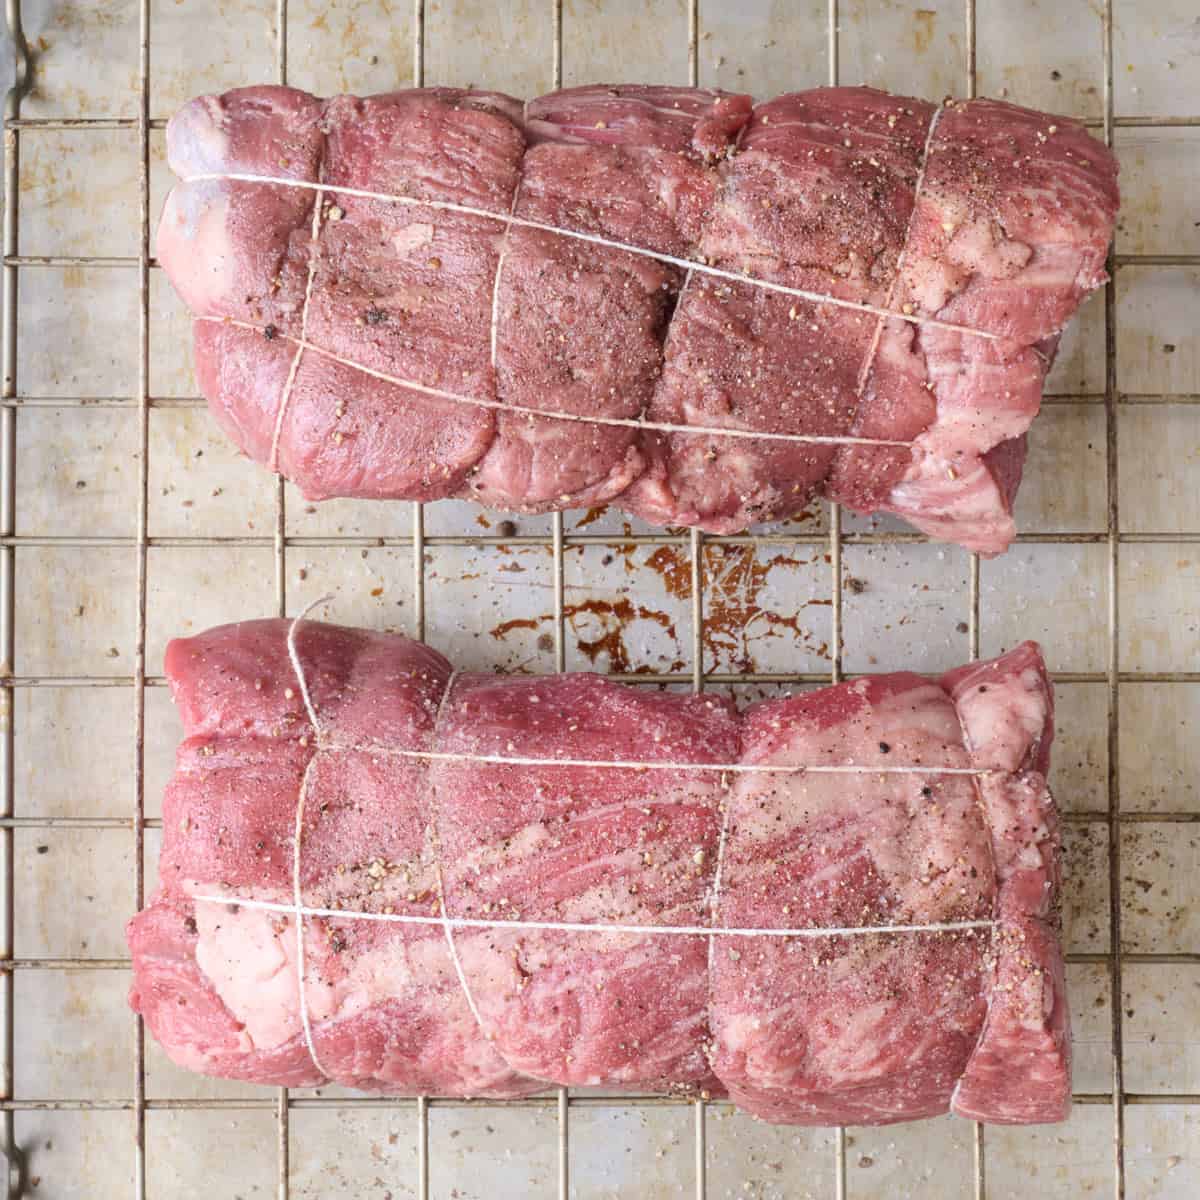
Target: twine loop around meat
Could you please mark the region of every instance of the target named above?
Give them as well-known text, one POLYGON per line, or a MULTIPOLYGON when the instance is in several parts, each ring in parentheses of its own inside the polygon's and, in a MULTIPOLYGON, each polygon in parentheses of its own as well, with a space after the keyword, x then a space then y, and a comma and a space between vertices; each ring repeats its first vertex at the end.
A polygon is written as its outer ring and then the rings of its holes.
MULTIPOLYGON (((516 226, 654 260, 687 271, 685 287, 695 273, 733 284, 748 286, 820 306, 825 305, 873 316, 876 320, 857 378, 856 402, 861 403, 877 355, 885 322, 893 320, 999 343, 1007 341, 1004 335, 914 312, 911 305, 894 307, 935 129, 943 109, 936 107, 931 116, 913 196, 913 206, 885 304, 877 305, 772 281, 696 259, 677 256, 581 230, 570 229, 516 214, 519 182, 507 213, 473 205, 258 173, 227 171, 200 172, 181 178, 182 183, 239 183, 298 189, 315 192, 310 240, 312 247, 298 335, 228 316, 200 316, 195 319, 258 332, 296 347, 276 412, 268 466, 277 473, 280 440, 301 359, 306 350, 380 381, 436 399, 529 418, 680 435, 813 445, 912 449, 918 441, 853 435, 776 432, 726 426, 649 420, 645 416, 621 417, 547 410, 481 396, 473 396, 374 368, 308 340, 307 329, 317 264, 317 251, 327 193, 474 217, 502 224, 505 232, 516 226)), ((491 297, 490 362, 495 368, 497 349, 497 305, 505 253, 503 246, 498 256, 491 297)), ((1027 348, 1044 358, 1036 347, 1027 348)))
MULTIPOLYGON (((1000 923, 993 919, 835 927, 763 928, 718 926, 721 879, 728 834, 729 805, 724 810, 708 903, 708 925, 645 925, 630 923, 595 923, 526 919, 495 919, 452 916, 449 912, 439 852, 434 867, 437 882, 439 915, 373 912, 306 905, 302 889, 303 822, 310 781, 320 754, 362 752, 410 760, 502 764, 525 767, 567 767, 767 774, 909 774, 981 777, 994 773, 986 768, 916 765, 862 766, 851 764, 774 764, 659 762, 503 755, 389 747, 370 740, 345 743, 329 735, 322 726, 296 642, 297 631, 313 609, 334 599, 326 595, 310 603, 290 624, 287 639, 288 656, 311 728, 314 751, 307 764, 298 793, 293 836, 291 904, 231 895, 197 894, 191 898, 196 902, 227 904, 293 916, 295 924, 299 1014, 307 1050, 318 1072, 332 1079, 318 1059, 307 992, 305 918, 350 919, 442 928, 465 1001, 485 1037, 490 1038, 467 979, 454 938, 454 930, 507 929, 568 933, 578 935, 693 936, 707 938, 710 965, 717 938, 816 938, 908 934, 941 934, 993 929, 1000 923)), ((434 730, 450 699, 458 671, 451 673, 439 704, 434 730)))

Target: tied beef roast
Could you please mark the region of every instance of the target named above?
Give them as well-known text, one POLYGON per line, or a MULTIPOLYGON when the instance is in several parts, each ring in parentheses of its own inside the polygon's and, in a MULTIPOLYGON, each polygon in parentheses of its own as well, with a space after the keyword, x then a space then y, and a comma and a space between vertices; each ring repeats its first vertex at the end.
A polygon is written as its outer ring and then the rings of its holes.
POLYGON ((1099 283, 1118 205, 1114 158, 1076 123, 987 99, 935 105, 863 88, 813 89, 752 106, 749 97, 699 89, 591 86, 556 92, 525 104, 497 93, 439 88, 323 100, 288 87, 255 87, 193 100, 168 125, 168 158, 178 176, 158 231, 157 254, 194 317, 196 375, 214 413, 247 455, 285 474, 309 497, 474 498, 497 508, 536 512, 612 502, 650 521, 727 533, 800 513, 816 493, 866 512, 894 512, 930 535, 992 554, 1014 537, 1012 510, 1030 427, 1062 327, 1099 283), (746 276, 846 303, 842 307, 741 282, 746 276), (561 235, 540 225, 586 234, 615 246, 561 235), (722 428, 779 437, 722 436, 722 428))
POLYGON ((722 1095, 771 1122, 881 1124, 951 1111, 990 1122, 1062 1120, 1070 1100, 1069 1033, 1059 929, 1058 819, 1044 780, 1053 728, 1051 691, 1035 645, 931 679, 896 673, 755 704, 740 715, 726 698, 627 687, 590 674, 527 678, 455 673, 438 653, 404 637, 309 623, 295 638, 320 729, 313 729, 287 651, 288 624, 274 619, 228 626, 170 644, 165 665, 186 734, 164 802, 159 888, 127 930, 135 969, 131 1001, 175 1062, 214 1075, 293 1087, 335 1082, 381 1092, 510 1097, 562 1085, 722 1095), (296 856, 300 897, 310 913, 295 927, 296 856), (856 768, 844 773, 774 769, 801 765, 856 768))

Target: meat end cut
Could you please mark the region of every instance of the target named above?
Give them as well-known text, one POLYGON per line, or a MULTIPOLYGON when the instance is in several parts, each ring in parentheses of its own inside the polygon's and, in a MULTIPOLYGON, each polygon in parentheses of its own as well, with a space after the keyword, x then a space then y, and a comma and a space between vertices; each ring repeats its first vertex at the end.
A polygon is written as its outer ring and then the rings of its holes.
POLYGON ((305 623, 294 634, 307 694, 288 659, 288 623, 271 620, 228 626, 170 644, 165 667, 186 733, 164 801, 158 890, 127 928, 135 973, 131 1003, 175 1062, 212 1075, 292 1087, 336 1083, 388 1093, 518 1097, 556 1084, 729 1097, 752 1114, 780 1123, 888 1123, 952 1111, 988 1122, 1060 1121, 1070 1101, 1069 1031, 1059 933, 1059 818, 1046 786, 1053 700, 1039 651, 1032 643, 933 680, 910 674, 881 675, 736 710, 728 700, 623 686, 594 675, 519 677, 455 673, 439 654, 402 636, 305 623))
POLYGON ((1118 205, 1114 157, 1076 123, 987 99, 933 104, 862 88, 813 89, 753 105, 749 97, 701 89, 636 86, 571 88, 525 103, 497 93, 441 88, 322 100, 291 88, 263 86, 198 98, 173 117, 167 132, 169 163, 182 180, 167 197, 156 253, 194 317, 196 377, 217 418, 247 455, 292 479, 309 498, 472 498, 501 509, 534 512, 615 503, 653 523, 727 533, 799 514, 817 493, 863 512, 894 512, 932 536, 992 554, 1015 536, 1012 509, 1031 425, 1063 326, 1100 282, 1118 205))

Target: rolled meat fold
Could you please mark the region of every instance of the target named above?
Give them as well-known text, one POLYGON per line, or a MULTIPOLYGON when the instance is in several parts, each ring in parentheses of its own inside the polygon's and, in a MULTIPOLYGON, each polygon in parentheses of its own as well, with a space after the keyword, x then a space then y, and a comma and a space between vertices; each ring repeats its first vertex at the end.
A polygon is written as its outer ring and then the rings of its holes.
POLYGON ((711 90, 627 85, 571 88, 525 103, 494 93, 440 87, 325 101, 288 87, 254 87, 194 100, 172 119, 167 132, 169 163, 182 180, 169 195, 156 241, 158 257, 194 317, 196 377, 217 418, 248 456, 291 478, 308 496, 425 499, 462 495, 502 509, 536 512, 614 503, 652 522, 729 533, 798 514, 818 493, 863 512, 895 512, 926 533, 991 555, 1010 544, 1025 442, 1062 329, 1090 291, 1100 285, 1118 205, 1115 159, 1077 123, 991 100, 931 103, 863 88, 812 89, 764 102, 711 90))
POLYGON ((873 677, 736 710, 727 699, 623 686, 594 675, 518 677, 455 673, 438 653, 402 636, 303 622, 293 633, 302 680, 288 658, 288 622, 269 620, 227 626, 169 644, 166 670, 186 733, 165 799, 158 890, 127 928, 135 975, 130 1001, 174 1061, 207 1074, 292 1087, 336 1083, 387 1093, 509 1098, 561 1085, 729 1097, 752 1114, 784 1124, 887 1123, 952 1111, 990 1122, 1060 1121, 1070 1102, 1069 1032, 1058 931, 1058 819, 1046 784, 1053 698, 1034 644, 933 680, 906 674, 873 677))

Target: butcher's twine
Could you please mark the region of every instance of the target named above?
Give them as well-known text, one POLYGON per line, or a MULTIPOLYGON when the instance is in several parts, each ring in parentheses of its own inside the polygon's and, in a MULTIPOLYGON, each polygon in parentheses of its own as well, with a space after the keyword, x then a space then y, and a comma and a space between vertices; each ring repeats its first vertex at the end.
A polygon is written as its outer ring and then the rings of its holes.
MULTIPOLYGON (((299 337, 272 328, 271 334, 296 346, 276 417, 269 466, 277 472, 279 444, 286 412, 301 358, 306 350, 387 383, 445 401, 541 419, 696 436, 727 437, 812 445, 848 445, 912 448, 914 441, 841 435, 782 433, 735 428, 561 412, 468 395, 425 384, 373 368, 308 341, 306 333, 317 263, 316 248, 320 231, 323 199, 327 193, 382 201, 483 218, 503 224, 506 231, 515 225, 667 263, 687 271, 685 286, 695 272, 784 295, 818 305, 824 304, 876 316, 876 324, 857 380, 856 395, 860 402, 879 348, 885 322, 892 319, 998 342, 1006 340, 1000 334, 893 308, 933 136, 942 109, 935 109, 928 128, 908 226, 884 307, 782 284, 583 231, 569 229, 516 215, 519 182, 507 214, 456 202, 432 200, 278 176, 236 172, 205 172, 182 178, 182 183, 235 182, 291 187, 315 192, 310 258, 299 337)), ((494 369, 497 358, 498 320, 497 305, 507 242, 499 253, 492 291, 490 334, 490 360, 494 369)), ((265 333, 269 327, 228 317, 202 316, 197 319, 265 333)))
MULTIPOLYGON (((402 750, 373 743, 344 744, 327 736, 322 728, 296 644, 297 630, 313 609, 334 599, 325 595, 310 603, 290 624, 287 639, 288 655, 313 733, 315 749, 302 778, 297 802, 292 863, 292 904, 229 895, 196 894, 192 900, 292 915, 295 921, 299 1012, 307 1049, 316 1070, 327 1078, 334 1078, 319 1062, 307 994, 304 918, 349 919, 443 928, 454 969, 468 1006, 485 1037, 489 1036, 470 988, 453 935, 455 929, 506 929, 571 933, 649 936, 695 936, 708 938, 710 966, 717 938, 818 938, 873 935, 962 933, 994 929, 999 922, 989 919, 933 923, 785 928, 717 927, 721 872, 728 831, 728 805, 722 822, 709 905, 709 925, 660 925, 450 917, 440 860, 435 864, 440 915, 372 912, 305 905, 301 885, 303 820, 309 783, 320 753, 360 752, 416 759, 530 766, 806 774, 902 774, 984 776, 994 773, 987 769, 907 765, 871 767, 851 765, 765 765, 544 758, 467 753, 402 750)), ((450 675, 438 707, 438 718, 445 711, 458 671, 450 675)))
MULTIPOLYGON (((278 473, 278 449, 285 417, 304 350, 311 299, 316 276, 316 253, 311 253, 309 261, 304 300, 301 315, 300 336, 293 356, 277 410, 272 439, 269 463, 270 470, 278 473)), ((323 192, 318 189, 313 207, 313 214, 311 230, 311 243, 315 248, 320 234, 323 192)))
POLYGON ((738 284, 752 286, 819 305, 824 304, 876 316, 999 342, 1007 340, 1003 335, 961 324, 791 286, 720 267, 698 260, 677 256, 592 233, 562 227, 529 218, 449 201, 441 201, 285 177, 239 172, 204 172, 180 178, 182 183, 219 182, 258 183, 388 202, 482 218, 508 226, 513 225, 580 241, 650 259, 738 284))
MULTIPOLYGON (((761 431, 739 428, 690 424, 682 425, 639 418, 624 418, 601 415, 586 415, 549 410, 467 395, 428 385, 370 367, 305 339, 274 330, 270 337, 296 345, 298 354, 308 351, 387 383, 449 402, 547 420, 672 433, 806 444, 910 447, 915 444, 910 441, 858 437, 849 435, 810 435, 761 431)), ((229 317, 199 316, 193 319, 264 334, 267 327, 229 317)), ((277 410, 276 440, 271 454, 275 460, 285 405, 277 410)), ((272 460, 271 469, 277 470, 276 462, 272 460)))
MULTIPOLYGON (((491 297, 490 316, 490 362, 494 371, 497 367, 498 357, 499 311, 499 297, 503 266, 508 247, 508 225, 506 225, 505 236, 498 256, 491 297)), ((522 174, 518 179, 509 209, 510 221, 515 214, 524 178, 522 174)))
MULTIPOLYGON (((442 925, 453 965, 469 1009, 482 1033, 487 1037, 487 1032, 466 976, 453 935, 453 927, 449 919, 444 878, 441 861, 440 825, 436 813, 436 800, 431 797, 430 825, 432 829, 435 858, 435 870, 438 892, 438 902, 442 925)), ((458 671, 454 670, 449 677, 435 716, 434 726, 436 730, 449 700, 458 671)), ((292 636, 298 622, 294 622, 289 631, 289 653, 295 666, 298 661, 292 636)))
POLYGON ((934 107, 924 141, 917 179, 914 187, 913 202, 906 225, 906 230, 882 312, 877 318, 869 347, 858 376, 856 395, 857 405, 861 403, 878 351, 887 317, 883 314, 891 312, 902 280, 904 261, 907 255, 914 221, 918 211, 918 202, 924 185, 931 147, 937 125, 944 108, 940 105, 934 107))

